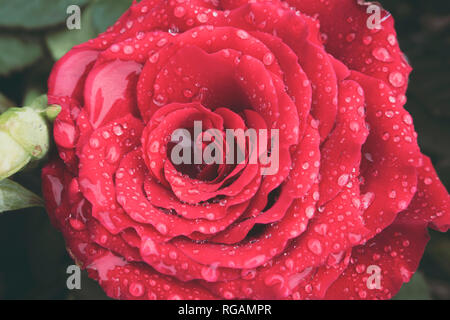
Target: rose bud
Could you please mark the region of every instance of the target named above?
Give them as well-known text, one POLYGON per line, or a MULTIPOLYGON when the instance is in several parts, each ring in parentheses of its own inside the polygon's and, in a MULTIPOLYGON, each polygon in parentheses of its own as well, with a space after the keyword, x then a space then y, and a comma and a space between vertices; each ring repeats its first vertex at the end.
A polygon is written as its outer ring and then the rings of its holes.
POLYGON ((47 101, 46 97, 40 97, 33 102, 31 106, 19 108, 8 108, 0 117, 0 153, 2 156, 0 159, 0 180, 8 177, 19 171, 31 162, 42 159, 47 153, 49 149, 49 122, 47 121, 55 118, 59 112, 60 107, 55 105, 47 108, 47 101))

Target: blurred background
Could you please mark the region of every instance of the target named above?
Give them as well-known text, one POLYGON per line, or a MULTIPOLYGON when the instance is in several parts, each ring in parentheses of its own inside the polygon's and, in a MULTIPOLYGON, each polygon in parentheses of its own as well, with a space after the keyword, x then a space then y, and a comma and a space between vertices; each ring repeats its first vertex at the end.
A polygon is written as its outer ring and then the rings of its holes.
MULTIPOLYGON (((130 0, 0 0, 0 112, 11 106, 21 106, 29 104, 33 99, 46 91, 46 82, 53 63, 73 46, 94 37, 113 23, 132 4, 130 0), (67 7, 74 4, 82 8, 82 29, 68 31, 65 25, 67 7)), ((414 69, 410 80, 407 108, 413 116, 421 147, 424 153, 431 157, 442 180, 449 190, 450 183, 450 0, 379 0, 383 7, 392 13, 395 18, 400 44, 414 69)), ((81 290, 69 291, 66 286, 66 268, 74 263, 66 253, 63 237, 51 226, 44 209, 27 209, 14 212, 0 213, 0 299, 103 299, 107 298, 96 282, 91 280, 83 273, 81 290)), ((431 238, 418 272, 402 289, 396 299, 450 299, 450 233, 444 234, 430 230, 431 238)), ((40 195, 40 167, 14 176, 14 180, 40 195)))

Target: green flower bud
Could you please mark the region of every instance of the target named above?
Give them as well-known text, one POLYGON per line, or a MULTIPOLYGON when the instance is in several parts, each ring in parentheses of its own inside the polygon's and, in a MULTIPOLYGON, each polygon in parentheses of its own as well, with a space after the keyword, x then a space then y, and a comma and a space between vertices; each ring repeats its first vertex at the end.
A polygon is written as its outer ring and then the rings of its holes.
POLYGON ((24 107, 22 108, 12 108, 8 110, 0 116, 0 131, 6 132, 30 154, 33 159, 41 159, 47 152, 49 148, 49 132, 46 120, 42 117, 41 113, 29 107, 24 107))
POLYGON ((29 106, 21 108, 10 108, 0 115, 0 181, 14 174, 26 166, 31 162, 42 159, 48 153, 50 141, 49 126, 49 122, 53 122, 61 110, 61 107, 57 105, 48 106, 47 96, 43 95, 35 99, 29 106))
POLYGON ((49 130, 48 125, 42 114, 46 112, 28 107, 21 108, 10 108, 0 116, 0 154, 2 155, 0 159, 0 180, 5 178, 17 172, 31 161, 43 158, 47 153, 49 149, 49 130))
POLYGON ((12 175, 17 172, 21 169, 26 166, 31 159, 31 157, 20 144, 19 144, 7 133, 0 130, 0 181, 12 175))

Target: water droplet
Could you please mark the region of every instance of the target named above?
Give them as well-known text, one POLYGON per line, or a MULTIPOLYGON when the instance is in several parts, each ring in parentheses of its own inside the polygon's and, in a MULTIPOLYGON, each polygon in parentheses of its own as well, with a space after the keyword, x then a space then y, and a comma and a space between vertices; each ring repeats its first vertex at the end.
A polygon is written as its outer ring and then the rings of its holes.
POLYGON ((342 187, 346 185, 349 179, 349 175, 348 174, 345 174, 341 175, 338 179, 338 185, 342 187))
POLYGON ((375 198, 375 194, 372 192, 367 192, 367 193, 363 195, 361 199, 364 209, 367 209, 372 203, 375 198))
POLYGON ((155 244, 153 240, 149 238, 147 238, 143 243, 141 247, 141 251, 143 256, 156 255, 158 255, 158 252, 155 244))
POLYGON ((410 279, 412 275, 412 272, 411 272, 406 268, 403 266, 401 267, 400 268, 400 273, 403 281, 405 282, 409 282, 410 279))
POLYGON ((393 118, 394 116, 394 112, 389 110, 390 111, 386 111, 385 114, 385 116, 388 118, 393 118))
POLYGON ((144 39, 145 35, 145 33, 143 32, 138 32, 136 35, 136 39, 140 40, 144 39))
POLYGON ((375 48, 372 52, 372 54, 375 58, 376 59, 383 62, 387 62, 392 61, 392 58, 389 52, 386 48, 382 47, 377 47, 379 48, 375 48))
POLYGON ((272 64, 274 60, 274 56, 273 54, 269 52, 270 53, 266 53, 263 58, 263 63, 268 66, 272 64))
POLYGON ((113 164, 117 162, 120 158, 120 150, 115 146, 113 145, 109 147, 107 152, 106 155, 106 159, 109 163, 113 164))
POLYGON ((305 212, 308 219, 310 219, 314 216, 315 210, 316 209, 312 206, 310 206, 306 208, 305 212))
POLYGON ((216 282, 218 278, 218 276, 217 267, 213 265, 209 267, 203 267, 201 271, 201 276, 202 274, 203 279, 209 282, 216 282))
POLYGON ((246 268, 250 269, 255 268, 259 266, 265 261, 266 257, 265 255, 261 255, 254 257, 248 260, 244 263, 245 267, 246 268))
POLYGON ((365 36, 363 39, 363 43, 366 45, 370 45, 370 44, 372 41, 372 37, 370 36, 365 36))
POLYGON ((351 121, 349 127, 350 125, 350 130, 352 130, 354 132, 358 132, 360 129, 359 123, 355 121, 351 121))
POLYGON ((193 94, 193 93, 190 89, 186 89, 183 91, 183 95, 187 98, 192 98, 193 94))
POLYGON ((403 117, 403 120, 405 124, 411 125, 413 124, 413 120, 411 116, 409 114, 405 114, 403 117))
POLYGON ((156 45, 159 47, 161 47, 165 46, 168 42, 169 41, 165 38, 161 38, 157 43, 156 45))
POLYGON ((202 13, 201 13, 197 15, 197 20, 201 23, 206 23, 208 20, 208 16, 206 14, 202 13))
POLYGON ((85 229, 85 224, 81 221, 77 219, 70 219, 69 221, 72 228, 77 231, 80 231, 85 229))
POLYGON ((157 53, 153 54, 153 55, 149 57, 149 61, 152 63, 156 63, 158 61, 159 57, 159 53, 157 53))
POLYGON ((360 298, 363 299, 365 299, 367 296, 367 292, 365 290, 361 290, 360 292, 359 290, 359 294, 358 292, 360 298))
POLYGON ((151 146, 150 148, 150 152, 155 153, 159 152, 159 147, 160 145, 158 141, 154 141, 151 146))
POLYGON ((167 226, 161 223, 156 226, 156 227, 158 231, 162 234, 167 234, 168 230, 167 231, 167 226))
POLYGON ((95 149, 99 147, 100 145, 100 143, 98 139, 96 138, 91 138, 89 142, 90 142, 90 146, 95 149))
POLYGON ((226 299, 230 300, 234 298, 234 297, 233 293, 229 292, 230 291, 226 291, 223 293, 223 297, 226 299))
POLYGON ((346 37, 346 41, 349 42, 351 42, 355 40, 356 36, 356 34, 354 33, 349 33, 346 37))
POLYGON ((237 36, 242 39, 244 40, 249 38, 249 34, 246 31, 242 30, 238 30, 237 32, 237 36))
POLYGON ((135 297, 140 297, 144 294, 145 290, 143 285, 140 283, 138 282, 134 282, 130 284, 129 289, 130 294, 135 297))
POLYGON ((115 44, 111 46, 110 50, 114 53, 116 53, 120 51, 120 46, 116 44, 115 44))
POLYGON ((328 225, 323 223, 322 224, 316 225, 314 229, 315 232, 321 235, 326 235, 328 229, 328 225))
POLYGON ((126 46, 124 46, 123 51, 125 54, 130 55, 134 52, 134 50, 132 46, 128 45, 126 46))
POLYGON ((185 8, 181 6, 179 6, 174 9, 174 13, 175 17, 180 18, 184 16, 186 12, 185 8))
POLYGON ((394 46, 395 45, 397 41, 396 42, 396 38, 394 34, 390 34, 387 38, 388 41, 391 46, 394 46))
POLYGON ((389 82, 395 87, 401 87, 405 85, 405 78, 400 72, 396 71, 389 74, 389 82))
POLYGON ((320 255, 322 252, 322 246, 320 241, 316 239, 310 239, 307 244, 310 251, 317 255, 320 255))
POLYGON ((116 136, 120 136, 123 135, 124 131, 123 133, 123 129, 121 125, 115 125, 113 128, 113 132, 116 136))
POLYGON ((408 204, 406 201, 400 201, 398 204, 398 208, 401 210, 405 210, 407 208, 408 204))
POLYGON ((348 238, 351 244, 359 244, 360 240, 361 242, 362 236, 360 234, 350 233, 348 234, 348 238))

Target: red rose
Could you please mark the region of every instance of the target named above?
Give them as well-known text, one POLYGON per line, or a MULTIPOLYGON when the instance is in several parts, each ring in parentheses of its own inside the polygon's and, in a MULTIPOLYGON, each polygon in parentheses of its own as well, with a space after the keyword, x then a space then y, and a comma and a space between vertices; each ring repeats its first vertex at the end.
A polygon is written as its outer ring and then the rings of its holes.
POLYGON ((381 28, 369 28, 368 4, 351 0, 290 0, 286 2, 233 0, 221 1, 191 0, 169 1, 144 0, 133 5, 114 26, 97 38, 74 48, 55 65, 49 81, 50 103, 60 104, 63 108, 55 123, 54 136, 60 154, 43 170, 44 192, 51 219, 63 233, 72 256, 104 289, 110 297, 126 299, 242 299, 348 299, 391 298, 416 270, 428 239, 427 226, 446 231, 449 225, 449 197, 428 159, 419 150, 411 117, 403 107, 410 68, 397 44, 393 20, 387 12, 381 11, 381 28), (202 121, 205 129, 279 129, 280 169, 273 175, 262 175, 260 163, 246 163, 181 165, 173 163, 169 153, 173 145, 169 137, 178 128, 191 129, 194 121, 202 121))

